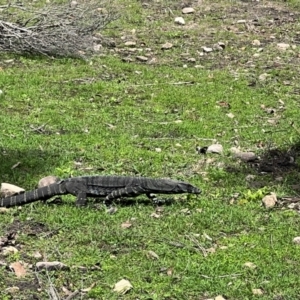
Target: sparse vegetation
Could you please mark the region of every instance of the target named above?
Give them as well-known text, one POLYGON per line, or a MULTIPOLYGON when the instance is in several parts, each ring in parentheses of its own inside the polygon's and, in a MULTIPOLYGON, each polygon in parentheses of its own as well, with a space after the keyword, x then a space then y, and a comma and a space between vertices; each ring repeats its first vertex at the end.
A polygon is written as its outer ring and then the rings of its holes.
POLYGON ((5 257, 0 251, 0 261, 4 263, 0 276, 0 295, 4 299, 65 299, 77 290, 77 299, 213 299, 220 295, 227 299, 299 300, 299 246, 292 241, 299 234, 299 170, 297 157, 299 153, 299 71, 300 51, 298 40, 300 11, 296 1, 265 1, 255 2, 220 0, 216 1, 191 1, 194 14, 182 15, 180 1, 146 1, 116 0, 116 6, 121 13, 119 19, 111 23, 102 34, 115 40, 116 48, 103 48, 100 54, 87 60, 64 58, 55 60, 2 54, 0 62, 0 117, 1 181, 16 184, 28 190, 33 189, 40 178, 50 174, 61 176, 92 174, 119 174, 177 178, 188 181, 204 190, 200 196, 174 196, 162 207, 153 207, 146 198, 114 203, 118 212, 109 215, 101 203, 92 200, 86 208, 76 209, 73 197, 64 196, 61 203, 35 203, 1 213, 0 248, 11 244, 20 251, 5 257), (233 159, 230 150, 233 146, 256 153, 260 161, 246 163, 233 159), (34 270, 37 261, 60 261, 71 269, 45 272, 34 270), (219 142, 224 148, 224 154, 197 154, 196 146, 204 147, 219 142), (128 279, 134 287, 127 294, 119 295, 113 291, 114 284, 123 278, 128 279), (27 272, 25 277, 19 278, 4 265, 21 260, 27 272), (271 192, 276 193, 279 200, 274 209, 266 209, 261 204, 262 197, 271 192), (186 23, 183 27, 173 23, 176 16, 183 16, 186 23), (213 49, 218 42, 225 43, 225 49, 213 49), (160 49, 167 42, 173 44, 168 50, 160 49), (12 292, 11 287, 18 287, 19 291, 12 292), (202 47, 213 48, 205 53, 202 47))

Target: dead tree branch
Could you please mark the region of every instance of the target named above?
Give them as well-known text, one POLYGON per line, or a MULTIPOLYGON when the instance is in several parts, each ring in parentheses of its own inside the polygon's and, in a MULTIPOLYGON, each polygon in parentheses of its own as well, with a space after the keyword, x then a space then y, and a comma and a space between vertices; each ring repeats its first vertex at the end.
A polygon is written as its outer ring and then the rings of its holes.
POLYGON ((9 5, 0 6, 0 52, 4 52, 22 54, 29 54, 33 55, 38 54, 57 57, 81 57, 93 52, 96 41, 99 43, 99 35, 101 39, 100 43, 105 43, 104 38, 99 34, 97 39, 94 34, 98 33, 118 17, 116 10, 110 0, 92 0, 82 2, 72 1, 71 3, 59 4, 53 4, 46 6, 41 9, 28 8, 22 5, 9 5))

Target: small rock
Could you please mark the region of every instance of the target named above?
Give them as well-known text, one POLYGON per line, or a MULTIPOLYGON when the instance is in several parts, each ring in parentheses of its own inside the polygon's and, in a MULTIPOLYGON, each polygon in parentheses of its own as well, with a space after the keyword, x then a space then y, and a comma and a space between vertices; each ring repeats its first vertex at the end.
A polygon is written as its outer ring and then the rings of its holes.
POLYGON ((189 14, 194 13, 195 10, 191 7, 186 7, 182 9, 182 13, 185 14, 189 14))
POLYGON ((71 8, 75 8, 78 4, 78 2, 73 0, 73 1, 70 2, 70 6, 71 8))
POLYGON ((60 178, 56 177, 57 176, 49 175, 51 176, 47 176, 41 179, 38 183, 38 188, 41 188, 57 182, 60 181, 60 178))
POLYGON ((297 203, 292 203, 287 206, 289 209, 295 209, 297 207, 297 203))
POLYGON ((102 45, 101 44, 97 44, 93 46, 93 50, 96 52, 98 52, 102 49, 102 45))
POLYGON ((181 25, 185 25, 185 19, 184 21, 183 17, 176 17, 174 21, 175 23, 181 25))
POLYGON ((270 195, 265 196, 262 200, 262 202, 266 209, 267 208, 272 208, 276 205, 277 199, 277 197, 275 193, 271 193, 270 195))
POLYGON ((246 20, 239 20, 238 19, 237 24, 242 24, 246 23, 246 20))
POLYGON ((255 175, 249 174, 245 177, 245 180, 248 182, 253 180, 257 177, 255 175))
POLYGON ((122 57, 122 61, 125 62, 133 62, 133 59, 129 57, 122 57))
POLYGON ((0 213, 6 213, 10 210, 9 209, 4 207, 0 207, 0 213))
POLYGON ((106 213, 111 214, 111 215, 116 213, 118 211, 117 207, 112 206, 108 209, 107 209, 106 213))
POLYGON ((208 53, 212 52, 213 50, 213 48, 207 47, 204 46, 203 48, 202 46, 203 52, 208 53))
POLYGON ((300 236, 296 237, 293 239, 293 241, 295 244, 299 244, 300 246, 300 236))
POLYGON ((255 295, 263 295, 263 290, 261 289, 252 289, 252 293, 255 295))
POLYGON ((16 247, 10 246, 6 246, 8 247, 3 247, 2 249, 2 253, 4 256, 8 256, 12 254, 14 254, 18 252, 18 249, 14 248, 16 247))
POLYGON ((217 43, 218 44, 214 44, 213 46, 213 50, 216 51, 223 51, 224 48, 222 47, 217 43))
POLYGON ((239 159, 244 162, 251 162, 256 160, 259 158, 254 154, 256 153, 250 152, 237 152, 232 154, 235 159, 239 159))
POLYGON ((258 79, 260 80, 258 81, 266 81, 266 80, 269 75, 266 73, 262 73, 264 74, 259 75, 258 79))
POLYGON ((168 42, 164 44, 161 46, 162 51, 163 50, 167 50, 172 48, 173 46, 173 44, 168 42))
POLYGON ((155 151, 159 153, 163 151, 162 150, 161 148, 155 148, 155 151))
POLYGON ((218 45, 224 49, 225 49, 226 46, 225 43, 221 42, 218 42, 218 45))
POLYGON ((282 50, 280 51, 285 51, 291 46, 289 44, 285 43, 278 43, 277 45, 277 49, 282 50))
POLYGON ((209 153, 215 153, 219 154, 223 153, 223 146, 220 144, 213 144, 208 147, 206 152, 209 153))
POLYGON ((252 45, 257 46, 261 45, 260 41, 256 39, 252 41, 252 45))
POLYGON ((144 62, 148 61, 148 57, 142 56, 137 56, 136 59, 142 62, 144 62))
POLYGON ((3 183, 2 182, 0 191, 1 197, 8 197, 17 194, 25 192, 25 190, 24 189, 12 184, 7 183, 3 183))
POLYGON ((213 299, 215 300, 226 300, 222 295, 218 295, 218 296, 213 299))
POLYGON ((127 41, 127 43, 126 41, 124 45, 127 47, 132 47, 136 46, 136 42, 134 41, 127 41))

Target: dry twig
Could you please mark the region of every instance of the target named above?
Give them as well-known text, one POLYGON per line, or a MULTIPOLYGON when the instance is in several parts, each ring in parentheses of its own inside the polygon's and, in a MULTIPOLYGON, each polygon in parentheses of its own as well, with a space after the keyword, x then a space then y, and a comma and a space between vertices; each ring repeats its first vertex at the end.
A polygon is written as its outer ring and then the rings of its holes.
MULTIPOLYGON (((46 6, 41 9, 28 8, 22 5, 13 5, 9 4, 0 7, 0 52, 5 52, 21 54, 40 54, 49 56, 72 57, 80 57, 93 51, 94 42, 99 42, 95 37, 95 33, 98 32, 111 22, 117 18, 117 14, 110 0, 104 0, 100 2, 96 0, 81 2, 72 1, 71 3, 57 4, 53 4, 46 6)), ((103 39, 100 35, 100 39, 103 44, 103 39)))

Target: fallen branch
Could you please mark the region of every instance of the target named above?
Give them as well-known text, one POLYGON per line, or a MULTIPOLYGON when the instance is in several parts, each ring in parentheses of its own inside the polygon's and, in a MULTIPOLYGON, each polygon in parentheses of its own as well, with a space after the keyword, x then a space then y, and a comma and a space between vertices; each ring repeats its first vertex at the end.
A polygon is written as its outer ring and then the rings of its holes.
POLYGON ((107 25, 118 17, 115 9, 110 0, 105 0, 98 2, 94 0, 82 2, 72 1, 71 3, 57 4, 52 4, 37 10, 33 8, 27 8, 22 5, 5 5, 0 7, 0 52, 35 55, 38 54, 57 57, 81 57, 93 52, 96 43, 105 43, 105 39, 98 32, 107 26, 107 25))

